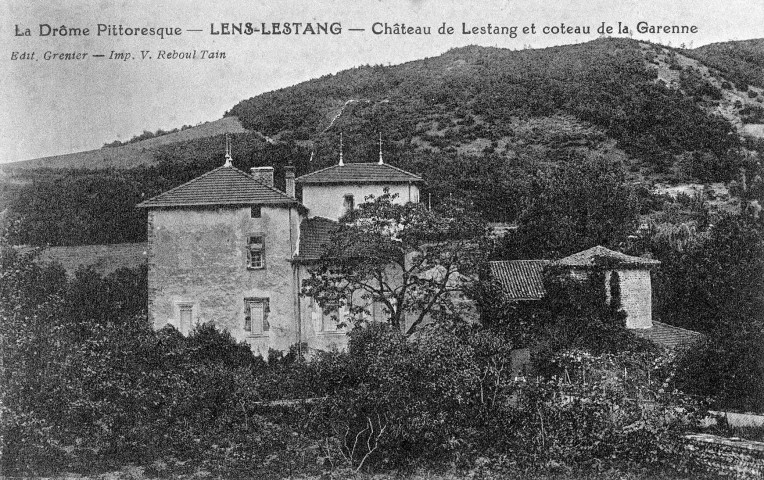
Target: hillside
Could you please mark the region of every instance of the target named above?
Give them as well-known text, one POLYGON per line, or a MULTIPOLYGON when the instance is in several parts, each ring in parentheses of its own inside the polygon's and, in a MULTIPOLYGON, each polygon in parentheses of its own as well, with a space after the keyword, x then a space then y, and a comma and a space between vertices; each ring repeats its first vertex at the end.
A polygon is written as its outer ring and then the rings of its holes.
POLYGON ((758 87, 764 87, 764 39, 754 39, 750 40, 716 43, 704 46, 688 51, 687 54, 698 59, 710 67, 715 68, 721 72, 727 80, 744 89, 746 85, 752 85, 758 87))
POLYGON ((442 55, 393 66, 362 66, 247 99, 230 108, 224 118, 181 131, 115 147, 6 164, 3 169, 66 168, 128 168, 155 163, 166 146, 196 141, 225 133, 254 132, 266 140, 311 150, 320 166, 336 156, 339 131, 345 135, 345 154, 359 160, 375 155, 377 134, 381 132, 391 156, 427 152, 464 156, 494 154, 521 164, 528 159, 555 162, 579 153, 605 154, 627 161, 638 180, 643 176, 673 174, 683 153, 708 152, 721 159, 736 142, 730 132, 757 137, 763 137, 764 39, 717 44, 683 51, 627 39, 604 38, 583 44, 521 51, 472 46, 450 50, 442 55))
POLYGON ((156 151, 160 146, 191 141, 228 133, 241 133, 245 131, 236 117, 226 117, 222 119, 208 122, 180 131, 116 147, 105 147, 100 149, 3 164, 2 168, 6 170, 17 169, 62 168, 106 169, 110 168, 127 169, 142 165, 154 163, 156 151))
MULTIPOLYGON (((242 101, 227 113, 238 117, 245 127, 287 141, 313 145, 319 157, 336 155, 337 133, 343 131, 350 154, 365 159, 374 151, 377 130, 400 151, 469 154, 497 153, 509 159, 530 157, 554 162, 577 151, 599 152, 629 158, 634 172, 669 174, 683 153, 708 152, 722 159, 736 142, 733 132, 741 133, 750 125, 764 122, 757 114, 762 98, 761 87, 730 83, 718 68, 709 67, 682 51, 626 39, 601 39, 584 44, 520 51, 478 47, 457 48, 439 56, 391 67, 369 66, 352 69, 242 101)), ((746 133, 758 133, 755 127, 746 133)))
POLYGON ((602 38, 588 43, 533 50, 510 50, 475 46, 453 49, 441 55, 392 66, 361 66, 246 99, 233 106, 221 120, 120 146, 4 165, 0 172, 0 222, 18 226, 13 240, 22 243, 63 245, 140 242, 145 238, 145 218, 131 207, 138 202, 223 164, 223 134, 231 133, 235 166, 244 169, 259 165, 276 166, 276 182, 280 185, 282 166, 294 165, 298 176, 337 162, 340 132, 344 135, 344 158, 352 163, 377 158, 381 133, 386 161, 427 178, 422 197, 434 202, 455 195, 471 203, 490 221, 515 221, 527 204, 534 179, 551 165, 565 165, 589 159, 605 159, 622 165, 628 182, 641 185, 646 214, 662 205, 662 198, 649 200, 654 184, 724 184, 739 177, 740 167, 746 167, 749 180, 764 174, 758 160, 764 152, 764 118, 760 40, 720 44, 690 51, 619 38, 602 38))

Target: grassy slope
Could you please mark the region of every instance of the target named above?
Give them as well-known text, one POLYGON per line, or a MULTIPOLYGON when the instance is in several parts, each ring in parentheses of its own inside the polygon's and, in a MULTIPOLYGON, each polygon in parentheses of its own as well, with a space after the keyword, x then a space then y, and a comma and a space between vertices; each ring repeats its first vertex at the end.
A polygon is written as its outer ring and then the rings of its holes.
POLYGON ((80 168, 95 169, 116 168, 125 169, 154 162, 154 154, 157 148, 166 145, 219 135, 226 133, 241 133, 245 131, 236 117, 227 117, 222 119, 209 122, 181 131, 121 146, 54 156, 6 164, 2 165, 3 170, 20 169, 49 168, 80 168))

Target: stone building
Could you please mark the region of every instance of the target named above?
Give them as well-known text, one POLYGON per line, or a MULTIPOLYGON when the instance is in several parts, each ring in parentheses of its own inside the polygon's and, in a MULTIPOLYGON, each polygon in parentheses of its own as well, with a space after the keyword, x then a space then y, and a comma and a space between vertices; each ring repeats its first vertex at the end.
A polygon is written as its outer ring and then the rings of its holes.
POLYGON ((408 202, 419 203, 419 185, 421 178, 387 164, 351 163, 340 165, 335 165, 300 177, 295 181, 302 186, 302 202, 309 209, 310 215, 337 220, 358 204, 364 203, 366 196, 373 195, 378 198, 387 190, 391 194, 396 195, 394 202, 404 203, 408 202))
MULTIPOLYGON (((238 340, 247 342, 256 353, 267 355, 269 349, 285 351, 292 345, 306 343, 309 348, 324 349, 343 346, 346 341, 345 331, 337 326, 336 318, 345 312, 327 315, 312 299, 299 296, 302 279, 306 278, 308 265, 317 260, 342 214, 369 195, 380 195, 386 187, 398 195, 397 202, 418 201, 420 177, 379 161, 372 163, 341 163, 296 179, 303 187, 303 203, 296 199, 293 167, 285 167, 286 192, 274 188, 273 167, 258 167, 247 173, 233 167, 231 156, 227 153, 225 165, 139 204, 148 210, 148 318, 157 330, 169 323, 186 335, 198 323, 209 322, 226 329, 238 340)), ((372 305, 370 309, 375 319, 384 313, 372 305)))
POLYGON ((656 260, 626 255, 601 246, 597 246, 555 261, 535 260, 496 261, 489 263, 490 274, 501 287, 506 299, 513 302, 534 302, 546 297, 547 293, 544 284, 544 274, 549 272, 555 275, 563 275, 579 280, 585 280, 591 273, 598 271, 604 274, 604 285, 606 302, 610 303, 617 300, 626 316, 626 327, 639 336, 671 348, 697 340, 701 336, 696 332, 669 325, 653 319, 652 300, 651 270, 661 263, 656 260))

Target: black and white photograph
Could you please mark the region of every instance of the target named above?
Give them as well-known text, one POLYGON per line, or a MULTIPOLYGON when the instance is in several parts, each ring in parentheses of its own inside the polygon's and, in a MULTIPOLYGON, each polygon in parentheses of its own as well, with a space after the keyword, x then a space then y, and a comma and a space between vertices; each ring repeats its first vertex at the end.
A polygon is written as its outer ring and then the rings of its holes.
POLYGON ((205 479, 518 480, 764 479, 764 3, 747 0, 636 1, 426 0, 200 0, 0 0, 0 478, 91 480, 205 479))

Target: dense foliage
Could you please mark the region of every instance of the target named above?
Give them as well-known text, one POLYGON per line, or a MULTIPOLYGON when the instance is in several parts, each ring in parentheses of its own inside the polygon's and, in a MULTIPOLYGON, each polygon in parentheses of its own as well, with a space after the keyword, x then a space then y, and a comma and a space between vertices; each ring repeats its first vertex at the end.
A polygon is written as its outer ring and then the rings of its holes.
POLYGON ((202 473, 232 478, 282 478, 289 475, 333 472, 346 476, 352 470, 382 471, 427 465, 472 468, 478 463, 509 474, 528 470, 640 468, 677 473, 688 466, 677 442, 681 433, 691 427, 697 406, 657 390, 670 370, 665 362, 646 363, 638 357, 604 358, 586 373, 588 386, 579 383, 573 366, 568 380, 526 384, 514 381, 509 343, 492 331, 458 324, 423 328, 413 340, 381 323, 352 331, 348 353, 319 353, 308 363, 293 356, 272 355, 269 363, 252 356, 248 346, 234 342, 230 335, 204 324, 186 337, 169 327, 156 332, 149 328, 142 311, 124 302, 124 291, 140 294, 142 288, 127 271, 102 279, 84 270, 68 281, 60 268, 36 264, 30 257, 4 250, 0 286, 3 348, 1 421, 3 473, 14 475, 54 475, 65 471, 88 472, 118 468, 129 463, 143 466, 146 473, 161 476, 202 473), (639 379, 639 393, 659 400, 654 409, 641 409, 631 398, 636 392, 620 374, 622 370, 639 379), (280 407, 263 401, 313 397, 315 401, 280 407), (86 303, 94 295, 112 314, 106 317, 86 303))
POLYGON ((427 319, 439 315, 452 316, 459 312, 459 301, 463 302, 486 252, 488 228, 478 215, 453 200, 429 209, 422 203, 401 203, 386 190, 380 197, 367 197, 366 201, 345 215, 329 239, 320 259, 308 268, 309 277, 302 282, 302 294, 315 299, 324 310, 348 308, 352 321, 359 322, 369 318, 372 305, 381 305, 391 326, 410 335, 427 319))
POLYGON ((735 42, 726 42, 707 45, 693 50, 687 50, 682 52, 702 61, 706 64, 717 69, 738 88, 744 91, 747 90, 748 84, 764 88, 764 77, 761 72, 764 65, 764 42, 760 39, 735 42))
MULTIPOLYGON (((19 179, 25 183, 10 195, 6 223, 9 241, 13 244, 38 245, 78 245, 141 242, 146 240, 146 211, 135 207, 139 203, 223 165, 223 137, 219 136, 159 147, 156 151, 157 164, 125 170, 41 170, 20 173, 19 179)), ((272 165, 278 170, 277 186, 283 189, 282 166, 295 163, 306 174, 308 152, 299 148, 264 143, 258 136, 251 134, 233 135, 234 152, 237 167, 245 171, 253 166, 272 165)))
POLYGON ((749 411, 764 411, 764 365, 762 361, 764 349, 764 228, 759 220, 744 215, 723 217, 711 228, 709 236, 697 236, 694 240, 677 243, 664 238, 656 242, 655 249, 663 263, 659 269, 656 281, 657 291, 656 309, 661 318, 671 323, 704 333, 707 337, 703 343, 688 351, 680 363, 680 380, 684 391, 714 398, 716 407, 749 411))
POLYGON ((268 474, 267 455, 292 445, 292 422, 288 417, 278 424, 265 420, 256 403, 265 395, 258 387, 268 387, 267 375, 258 382, 254 375, 265 368, 264 361, 254 358, 248 346, 235 343, 230 335, 206 324, 199 327, 187 338, 170 328, 154 332, 146 322, 145 272, 120 271, 103 279, 91 271, 81 271, 69 282, 59 267, 36 264, 31 258, 4 249, 2 260, 0 321, 3 358, 2 369, 2 469, 9 474, 48 474, 70 469, 85 471, 112 468, 141 461, 146 466, 156 459, 181 463, 200 457, 210 469, 219 468, 231 454, 228 446, 247 441, 246 455, 239 460, 248 462, 248 468, 268 474), (245 439, 258 434, 263 442, 254 444, 245 439))
POLYGON ((669 323, 701 332, 714 337, 728 336, 737 331, 747 332, 764 328, 764 229, 761 222, 745 216, 729 215, 718 220, 711 229, 709 236, 696 236, 693 241, 686 243, 676 243, 665 237, 657 238, 652 248, 656 255, 662 262, 656 276, 656 311, 660 317, 669 323))
MULTIPOLYGON (((632 173, 727 182, 741 163, 739 140, 729 122, 708 112, 720 92, 697 69, 680 67, 680 89, 658 82, 651 64, 657 52, 675 59, 677 52, 624 39, 601 39, 581 45, 517 51, 476 47, 457 48, 437 57, 390 67, 377 66, 356 68, 248 99, 234 106, 227 114, 238 116, 251 133, 233 135, 234 165, 245 170, 252 166, 269 165, 276 167, 277 188, 283 186, 280 168, 290 163, 298 176, 337 162, 340 132, 344 133, 344 157, 350 161, 367 161, 377 156, 377 133, 383 132, 385 156, 397 166, 421 175, 428 180, 421 197, 436 204, 455 194, 468 200, 487 221, 515 221, 522 212, 523 201, 539 192, 534 172, 551 164, 561 165, 591 153, 620 158, 632 173)), ((132 242, 145 240, 144 212, 132 208, 135 204, 219 166, 224 161, 221 135, 160 146, 152 150, 153 164, 119 172, 65 171, 44 170, 17 173, 21 182, 32 182, 7 195, 0 191, 0 203, 9 205, 6 221, 15 243, 65 245, 132 242)), ((737 108, 744 121, 755 121, 760 113, 756 106, 737 108)), ((740 57, 756 65, 754 54, 740 57)))
MULTIPOLYGON (((372 149, 375 131, 382 129, 390 141, 410 145, 416 135, 431 143, 454 136, 448 144, 469 143, 471 136, 490 140, 507 139, 513 149, 518 147, 512 125, 517 118, 542 117, 565 113, 602 128, 627 153, 662 171, 672 163, 672 156, 688 151, 709 151, 721 159, 737 141, 730 124, 720 117, 708 115, 692 98, 697 94, 717 93, 693 88, 686 94, 655 82, 655 71, 646 68, 646 54, 636 41, 625 39, 601 39, 585 44, 534 50, 511 51, 491 48, 469 47, 452 50, 441 56, 393 67, 361 67, 248 99, 234 106, 227 114, 237 116, 246 127, 270 135, 291 131, 296 138, 313 139, 319 142, 319 155, 326 146, 327 136, 318 137, 329 125, 330 112, 343 112, 331 125, 345 133, 352 156, 362 158, 372 149), (442 135, 425 134, 436 123, 442 135)), ((329 136, 329 144, 337 143, 335 136, 329 136)))
POLYGON ((539 172, 533 177, 525 199, 526 205, 518 219, 518 230, 507 237, 504 242, 502 255, 509 258, 525 259, 544 258, 558 258, 599 245, 618 249, 636 229, 639 203, 632 189, 626 182, 620 165, 604 158, 594 158, 568 163, 539 172))
POLYGON ((131 175, 118 172, 97 173, 87 172, 49 172, 21 188, 10 201, 7 221, 9 240, 15 244, 38 245, 67 245, 125 243, 145 240, 146 222, 145 213, 135 209, 135 205, 142 200, 140 184, 131 175))

